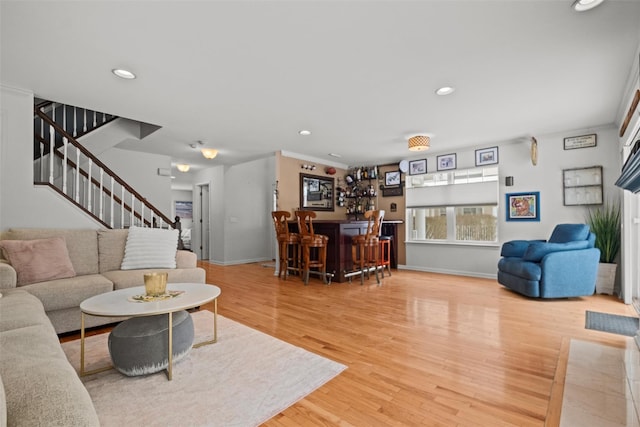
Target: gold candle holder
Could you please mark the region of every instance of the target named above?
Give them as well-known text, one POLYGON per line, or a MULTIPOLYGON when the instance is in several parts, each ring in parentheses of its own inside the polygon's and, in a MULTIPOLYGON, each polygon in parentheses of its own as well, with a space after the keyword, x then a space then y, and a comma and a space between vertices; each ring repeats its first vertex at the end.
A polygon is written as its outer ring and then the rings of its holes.
POLYGON ((145 291, 147 296, 156 297, 166 294, 166 288, 168 273, 149 273, 144 275, 145 291))

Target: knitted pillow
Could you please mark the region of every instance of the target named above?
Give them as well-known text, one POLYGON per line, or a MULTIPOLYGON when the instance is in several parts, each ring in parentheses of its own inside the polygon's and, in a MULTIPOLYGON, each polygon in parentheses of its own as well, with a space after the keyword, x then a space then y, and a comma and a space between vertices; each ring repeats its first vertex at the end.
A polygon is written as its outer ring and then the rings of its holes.
POLYGON ((178 230, 174 229, 170 230, 138 227, 133 226, 129 228, 125 249, 124 256, 121 267, 122 270, 153 268, 176 268, 176 256, 178 240, 178 230))
POLYGON ((75 277, 76 273, 70 260, 64 236, 55 238, 28 240, 6 240, 0 241, 0 248, 4 251, 5 257, 16 271, 17 275, 17 286, 57 279, 75 277))

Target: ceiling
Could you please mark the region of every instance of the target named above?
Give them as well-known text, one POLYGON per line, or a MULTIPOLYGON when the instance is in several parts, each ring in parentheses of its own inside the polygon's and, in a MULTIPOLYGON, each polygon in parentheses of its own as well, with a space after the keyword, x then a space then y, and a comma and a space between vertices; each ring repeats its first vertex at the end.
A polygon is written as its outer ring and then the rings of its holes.
POLYGON ((31 90, 38 97, 93 109, 163 127, 143 140, 125 140, 118 147, 171 156, 173 163, 190 163, 194 170, 213 165, 233 165, 284 150, 327 162, 347 165, 384 164, 407 158, 425 158, 407 150, 407 137, 420 133, 432 136, 430 153, 445 153, 467 148, 514 142, 536 135, 613 123, 640 43, 640 0, 608 0, 592 11, 577 13, 570 8, 572 0, 444 1, 268 1, 1 1, 1 84, 31 90), (207 160, 189 145, 198 140, 220 152, 215 160, 207 160), (139 76, 134 80, 120 80, 110 72, 122 66, 139 76), (455 92, 445 98, 435 94, 436 88, 453 85, 455 92), (300 136, 301 128, 312 131, 311 136, 300 136))

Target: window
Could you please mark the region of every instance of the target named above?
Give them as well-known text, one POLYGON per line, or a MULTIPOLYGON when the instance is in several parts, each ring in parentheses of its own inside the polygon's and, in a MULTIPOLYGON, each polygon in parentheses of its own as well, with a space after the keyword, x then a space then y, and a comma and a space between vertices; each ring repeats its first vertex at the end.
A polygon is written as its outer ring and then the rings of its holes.
POLYGON ((476 241, 493 242, 497 241, 497 228, 498 208, 495 206, 480 206, 471 208, 467 207, 455 207, 455 240, 460 241, 476 241))
POLYGON ((498 181, 497 168, 479 168, 413 176, 407 183, 407 207, 408 241, 435 241, 460 243, 497 242, 498 204, 498 181))

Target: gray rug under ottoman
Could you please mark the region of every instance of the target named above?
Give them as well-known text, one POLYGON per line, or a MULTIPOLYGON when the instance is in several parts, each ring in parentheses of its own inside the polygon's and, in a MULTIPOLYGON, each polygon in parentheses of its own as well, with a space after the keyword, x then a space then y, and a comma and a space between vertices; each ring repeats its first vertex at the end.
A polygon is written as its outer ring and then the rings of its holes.
MULTIPOLYGON (((123 321, 113 329, 109 336, 108 343, 109 350, 113 365, 118 371, 128 376, 146 375, 166 369, 168 365, 168 314, 150 316, 136 317, 123 321)), ((194 328, 192 319, 188 312, 182 311, 173 313, 173 363, 187 355, 192 347, 194 338, 194 328)))

